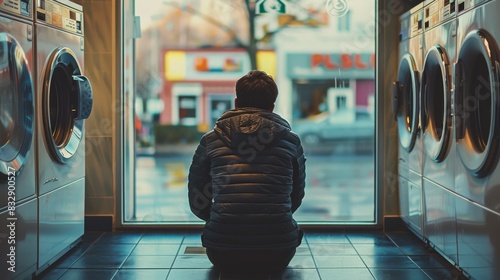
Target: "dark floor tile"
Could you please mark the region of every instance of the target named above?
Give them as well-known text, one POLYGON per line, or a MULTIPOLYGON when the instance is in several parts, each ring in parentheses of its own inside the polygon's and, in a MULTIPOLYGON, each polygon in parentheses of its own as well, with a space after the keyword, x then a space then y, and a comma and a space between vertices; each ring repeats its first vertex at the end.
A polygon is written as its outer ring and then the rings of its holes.
POLYGON ((172 266, 172 268, 179 269, 201 268, 205 269, 209 269, 213 267, 212 263, 210 261, 207 256, 195 255, 179 255, 175 260, 172 266))
POLYGON ((345 235, 344 233, 306 233, 303 241, 304 243, 307 239, 307 243, 311 244, 324 243, 349 243, 349 241, 345 235))
POLYGON ((154 232, 156 233, 144 233, 139 242, 139 244, 181 244, 183 239, 184 239, 184 233, 158 233, 154 232))
POLYGON ((375 276, 375 279, 380 280, 425 280, 430 279, 428 275, 425 274, 422 270, 418 269, 371 269, 372 274, 375 276))
POLYGON ((59 280, 85 280, 89 279, 96 280, 110 280, 116 272, 116 270, 94 269, 68 269, 62 276, 59 280))
POLYGON ((468 279, 468 278, 461 274, 459 270, 455 270, 443 269, 423 269, 423 270, 431 279, 436 280, 464 280, 468 279))
POLYGON ((320 280, 320 277, 317 270, 315 269, 285 269, 285 270, 279 273, 274 273, 270 275, 270 279, 273 280, 320 280))
POLYGON ((132 255, 174 255, 174 256, 178 254, 180 246, 179 245, 167 244, 137 244, 131 254, 132 255))
POLYGON ((68 269, 62 269, 55 268, 57 269, 48 269, 45 271, 40 275, 35 278, 35 279, 40 280, 56 280, 60 278, 67 270, 68 269))
POLYGON ((128 256, 110 256, 94 255, 86 254, 77 260, 70 268, 82 269, 87 268, 93 269, 100 268, 119 268, 123 263, 128 256))
POLYGON ((360 232, 358 233, 346 233, 346 236, 349 241, 354 244, 362 244, 364 243, 382 245, 388 245, 393 244, 392 240, 384 233, 380 232, 360 232))
POLYGON ((362 260, 359 256, 314 256, 315 263, 318 268, 356 268, 354 267, 366 268, 366 266, 362 260))
POLYGON ((425 243, 412 232, 406 231, 402 231, 404 232, 391 232, 387 233, 387 236, 392 240, 399 246, 406 245, 412 245, 425 243))
POLYGON ((384 268, 391 269, 389 268, 397 269, 401 269, 405 268, 411 269, 415 268, 416 269, 418 268, 416 264, 411 261, 407 256, 360 256, 368 268, 384 268))
POLYGON ((86 231, 82 237, 82 242, 85 243, 92 243, 98 239, 104 234, 103 232, 91 231, 86 231))
POLYGON ((227 278, 219 278, 220 273, 217 270, 213 269, 171 269, 168 275, 167 280, 208 280, 229 279, 227 278))
POLYGON ((439 255, 435 254, 431 254, 427 255, 415 255, 409 256, 412 261, 416 263, 418 267, 422 269, 426 268, 443 269, 447 269, 452 268, 452 265, 439 255))
POLYGON ((65 256, 75 255, 76 256, 80 256, 84 254, 91 246, 91 244, 89 243, 80 243, 74 247, 65 254, 65 256))
POLYGON ((392 255, 403 255, 403 253, 400 248, 396 246, 393 244, 389 245, 367 244, 354 244, 355 249, 359 255, 385 255, 383 256, 392 255))
MULTIPOLYGON (((364 268, 341 268, 337 269, 318 269, 321 279, 336 280, 374 280, 374 278, 368 269, 364 268)), ((402 278, 398 280, 403 280, 402 278)))
POLYGON ((60 259, 52 265, 51 264, 50 268, 65 269, 72 267, 75 262, 82 256, 80 255, 68 255, 70 256, 65 256, 60 259))
POLYGON ((164 280, 166 279, 169 272, 169 269, 120 269, 113 278, 113 280, 127 280, 138 279, 159 280, 164 280))
POLYGON ((135 244, 141 239, 142 233, 130 232, 105 232, 100 238, 96 240, 96 243, 103 244, 135 244))
POLYGON ((309 246, 311 251, 314 256, 328 256, 349 255, 357 255, 357 253, 352 245, 349 243, 343 244, 340 243, 336 244, 310 244, 309 246))
POLYGON ((404 254, 409 255, 424 255, 431 254, 432 252, 430 248, 423 243, 421 244, 403 245, 399 245, 399 247, 404 254))
POLYGON ((91 243, 82 243, 73 248, 52 265, 51 268, 69 268, 86 252, 91 245, 89 244, 91 243))
POLYGON ((127 258, 127 259, 123 264, 122 268, 134 268, 155 269, 170 269, 172 266, 173 261, 174 263, 175 256, 138 256, 134 255, 127 258))
POLYGON ((86 250, 85 255, 89 254, 94 255, 100 255, 115 256, 124 255, 126 256, 130 254, 136 245, 134 244, 108 244, 96 243, 89 247, 87 251, 86 250))

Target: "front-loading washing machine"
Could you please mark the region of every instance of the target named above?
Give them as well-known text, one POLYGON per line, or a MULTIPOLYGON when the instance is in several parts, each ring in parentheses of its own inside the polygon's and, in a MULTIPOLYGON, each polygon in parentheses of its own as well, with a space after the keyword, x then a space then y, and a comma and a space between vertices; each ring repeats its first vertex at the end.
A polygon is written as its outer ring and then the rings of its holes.
POLYGON ((34 134, 35 128, 35 111, 34 86, 32 73, 33 65, 33 12, 31 1, 0 1, 0 229, 0 252, 2 252, 0 259, 0 268, 2 272, 2 279, 19 279, 30 278, 36 269, 37 227, 37 212, 35 156, 34 134))
POLYGON ((400 18, 401 29, 400 34, 398 77, 393 86, 393 112, 397 123, 399 140, 398 161, 399 205, 402 219, 408 224, 409 228, 416 232, 419 236, 423 236, 422 199, 422 144, 420 130, 420 102, 419 98, 420 74, 422 62, 423 2, 404 13, 400 18))
POLYGON ((456 40, 457 30, 455 1, 443 0, 433 0, 424 2, 424 45, 423 49, 425 56, 421 79, 421 121, 423 144, 423 186, 425 211, 424 220, 424 227, 426 231, 426 237, 433 246, 453 262, 457 262, 457 250, 456 237, 454 183, 455 159, 455 144, 453 139, 452 94, 453 96, 452 67, 456 59, 456 40))
POLYGON ((37 97, 38 169, 39 221, 39 236, 38 273, 56 260, 80 239, 84 232, 85 165, 85 135, 84 124, 92 109, 92 91, 90 82, 84 74, 84 38, 82 6, 69 1, 38 0, 36 4, 35 18, 37 97))
POLYGON ((457 61, 454 67, 454 98, 455 140, 457 157, 455 171, 455 186, 454 190, 457 194, 456 204, 458 241, 458 255, 459 265, 475 279, 497 279, 500 268, 498 257, 500 253, 500 186, 500 167, 499 162, 500 146, 500 34, 498 12, 500 8, 500 1, 470 1, 458 0, 457 61))

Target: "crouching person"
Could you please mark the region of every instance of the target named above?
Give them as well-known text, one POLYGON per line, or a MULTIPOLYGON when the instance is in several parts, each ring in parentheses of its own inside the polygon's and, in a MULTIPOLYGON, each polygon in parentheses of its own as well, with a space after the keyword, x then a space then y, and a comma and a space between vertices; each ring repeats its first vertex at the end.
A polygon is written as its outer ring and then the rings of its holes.
POLYGON ((189 172, 188 185, 188 194, 191 211, 198 217, 206 222, 201 238, 208 257, 216 269, 226 271, 278 272, 287 267, 301 242, 303 234, 292 215, 299 207, 304 196, 305 178, 305 158, 299 137, 291 131, 289 123, 273 111, 275 101, 278 95, 278 88, 272 77, 261 71, 254 70, 239 79, 236 83, 235 109, 226 111, 217 121, 214 129, 208 132, 202 137, 193 157, 189 172))

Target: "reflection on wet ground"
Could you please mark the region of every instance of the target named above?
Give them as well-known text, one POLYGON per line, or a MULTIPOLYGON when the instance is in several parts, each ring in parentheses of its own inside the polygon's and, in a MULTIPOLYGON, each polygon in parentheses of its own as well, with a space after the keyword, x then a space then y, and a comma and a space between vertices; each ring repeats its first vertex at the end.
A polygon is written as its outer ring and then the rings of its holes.
MULTIPOLYGON (((358 154, 340 153, 309 153, 306 149, 307 161, 306 195, 301 206, 294 216, 298 222, 370 222, 374 220, 375 195, 374 178, 374 155, 369 153, 358 154)), ((136 163, 136 174, 135 205, 126 205, 135 207, 135 217, 128 217, 132 220, 154 222, 199 222, 201 221, 190 212, 187 196, 187 176, 192 157, 190 153, 184 152, 176 154, 172 153, 154 156, 138 156, 136 163)))

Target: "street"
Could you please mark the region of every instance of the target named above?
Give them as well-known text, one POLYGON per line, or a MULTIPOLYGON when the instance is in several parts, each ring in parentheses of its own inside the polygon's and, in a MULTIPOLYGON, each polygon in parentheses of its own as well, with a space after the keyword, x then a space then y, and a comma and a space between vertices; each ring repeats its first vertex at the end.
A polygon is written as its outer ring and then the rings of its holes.
MULTIPOLYGON (((374 160, 373 154, 310 154, 306 152, 306 194, 301 206, 294 216, 298 223, 339 223, 370 222, 374 221, 375 213, 374 160)), ((144 222, 185 223, 201 222, 189 209, 187 194, 187 177, 192 155, 185 153, 184 154, 157 156, 137 156, 136 166, 135 211, 125 211, 130 212, 135 212, 135 217, 129 217, 131 221, 144 222)), ((134 207, 134 205, 127 205, 126 207, 134 207)))

